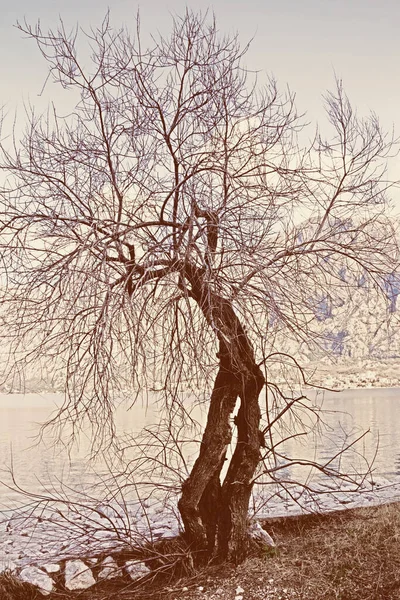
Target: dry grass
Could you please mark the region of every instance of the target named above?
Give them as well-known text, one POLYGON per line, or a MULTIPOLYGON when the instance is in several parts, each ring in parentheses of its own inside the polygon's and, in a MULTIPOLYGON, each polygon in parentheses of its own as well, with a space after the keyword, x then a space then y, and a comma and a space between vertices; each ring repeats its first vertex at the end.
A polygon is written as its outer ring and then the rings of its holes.
POLYGON ((400 504, 396 504, 345 511, 323 516, 309 516, 270 523, 269 527, 281 544, 280 552, 273 561, 276 579, 288 586, 295 588, 302 600, 400 600, 400 504))
MULTIPOLYGON (((266 550, 264 555, 252 557, 237 568, 231 566, 211 567, 190 578, 164 579, 160 582, 154 581, 135 589, 127 580, 117 588, 115 582, 75 594, 59 592, 50 596, 49 600, 63 599, 98 600, 231 600, 241 594, 244 600, 400 600, 400 503, 385 506, 343 511, 326 515, 309 515, 268 521, 266 527, 279 544, 276 553, 266 550), (243 592, 237 592, 239 585, 243 592)), ((0 577, 0 600, 31 600, 30 590, 19 590, 3 579, 9 575, 0 577)))
POLYGON ((298 600, 400 600, 400 503, 388 505, 352 510, 346 510, 323 515, 307 515, 283 519, 270 520, 265 526, 279 544, 276 552, 266 551, 264 556, 250 558, 236 569, 224 568, 209 570, 193 581, 181 581, 167 598, 217 600, 230 600, 234 598, 237 587, 243 588, 243 600, 288 600, 294 598, 298 600), (188 592, 182 593, 182 587, 189 587, 188 592), (199 586, 204 587, 202 591, 197 590, 199 586))
POLYGON ((0 600, 34 600, 43 597, 34 586, 17 580, 12 574, 6 571, 0 575, 0 600))

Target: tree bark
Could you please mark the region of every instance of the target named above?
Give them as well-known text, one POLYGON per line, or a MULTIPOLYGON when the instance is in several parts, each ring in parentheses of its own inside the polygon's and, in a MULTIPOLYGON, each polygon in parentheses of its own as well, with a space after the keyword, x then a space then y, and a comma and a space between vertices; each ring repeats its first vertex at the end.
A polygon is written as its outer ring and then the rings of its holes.
POLYGON ((264 383, 264 377, 255 363, 252 374, 244 382, 244 386, 240 395, 241 403, 239 411, 235 420, 238 431, 237 444, 221 489, 221 497, 218 524, 218 560, 228 560, 237 564, 245 558, 248 546, 248 507, 253 485, 252 481, 260 459, 260 440, 259 429, 261 414, 258 399, 264 383))
POLYGON ((203 278, 203 272, 187 265, 185 274, 191 285, 190 295, 197 302, 210 325, 215 329, 219 340, 219 357, 220 363, 211 398, 208 416, 199 454, 189 477, 182 487, 182 495, 178 505, 184 525, 186 537, 200 562, 214 554, 220 560, 239 562, 245 557, 247 546, 247 529, 248 509, 253 477, 260 459, 260 442, 259 427, 261 415, 258 399, 264 383, 264 377, 256 362, 252 346, 236 314, 230 301, 213 292, 203 278), (228 446, 232 439, 230 419, 239 396, 240 408, 235 421, 238 432, 237 444, 222 486, 220 476, 228 446))
POLYGON ((230 417, 235 407, 238 394, 237 382, 233 380, 226 368, 224 358, 221 357, 219 370, 215 382, 211 398, 207 421, 201 444, 200 451, 189 477, 182 486, 182 494, 178 504, 184 525, 186 537, 193 550, 198 556, 201 562, 201 556, 211 555, 214 549, 220 491, 220 472, 224 463, 228 446, 232 438, 232 429, 230 423, 230 417))

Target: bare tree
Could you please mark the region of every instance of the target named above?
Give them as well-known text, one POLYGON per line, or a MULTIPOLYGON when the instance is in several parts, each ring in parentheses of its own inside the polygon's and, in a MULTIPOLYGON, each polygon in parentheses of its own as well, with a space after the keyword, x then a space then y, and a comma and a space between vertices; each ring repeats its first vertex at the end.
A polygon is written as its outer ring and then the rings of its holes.
MULTIPOLYGON (((143 49, 139 29, 133 40, 125 30, 113 30, 107 17, 100 27, 87 34, 91 50, 90 67, 77 54, 77 30, 69 34, 61 24, 57 31, 43 32, 40 26, 20 25, 20 30, 34 39, 48 64, 52 80, 76 94, 76 106, 71 114, 62 117, 53 106, 43 117, 32 112, 22 142, 3 140, 1 166, 5 179, 1 192, 2 274, 2 316, 7 325, 4 341, 10 353, 10 376, 30 365, 52 360, 65 375, 66 401, 58 416, 77 423, 88 417, 95 427, 98 440, 111 433, 114 403, 127 390, 134 394, 154 391, 163 397, 166 407, 184 410, 183 395, 197 397, 209 394, 208 417, 196 462, 182 488, 179 506, 187 539, 194 550, 239 562, 246 553, 248 504, 264 446, 273 454, 273 418, 262 432, 259 396, 266 385, 275 403, 280 392, 268 377, 268 361, 287 358, 276 353, 272 323, 278 321, 293 337, 314 343, 314 299, 325 293, 331 298, 349 293, 362 274, 377 288, 397 264, 397 248, 393 228, 384 213, 387 203, 386 160, 394 149, 393 139, 384 135, 375 116, 359 119, 338 82, 335 92, 325 97, 330 126, 329 140, 317 134, 307 146, 305 120, 296 113, 293 93, 280 93, 274 80, 263 82, 243 65, 243 55, 237 37, 223 37, 209 18, 188 12, 181 18, 174 18, 171 36, 154 39, 150 48, 143 49), (237 406, 235 447, 223 480, 221 473, 233 435, 232 416, 237 406), (350 275, 343 281, 338 274, 344 266, 350 275)), ((287 400, 278 416, 291 409, 293 402, 287 400)))

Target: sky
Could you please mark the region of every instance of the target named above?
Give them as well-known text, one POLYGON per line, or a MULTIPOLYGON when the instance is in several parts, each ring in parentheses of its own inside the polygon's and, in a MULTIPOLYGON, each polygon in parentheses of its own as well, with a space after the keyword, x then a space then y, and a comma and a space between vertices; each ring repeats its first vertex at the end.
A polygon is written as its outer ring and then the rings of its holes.
MULTIPOLYGON (((0 0, 4 7, 0 21, 0 45, 2 60, 0 66, 0 102, 9 106, 23 98, 33 101, 40 92, 46 72, 44 63, 31 40, 24 39, 22 35, 13 25, 24 18, 33 25, 39 18, 43 28, 54 27, 61 15, 67 27, 78 23, 84 28, 99 24, 109 6, 114 25, 133 23, 136 12, 140 9, 143 31, 158 31, 167 34, 171 26, 171 14, 182 14, 186 7, 214 11, 220 30, 226 32, 238 32, 243 43, 253 38, 246 62, 249 67, 273 74, 282 85, 288 84, 296 94, 301 110, 307 110, 311 119, 321 114, 321 96, 333 83, 335 73, 343 79, 347 93, 361 113, 371 109, 378 113, 386 127, 398 122, 400 130, 400 79, 398 75, 400 54, 400 39, 398 35, 398 24, 400 20, 400 3, 396 0, 249 0, 217 0, 212 4, 204 0, 192 4, 179 0, 149 0, 141 5, 130 0, 15 0, 0 0)), ((60 91, 52 90, 55 95, 60 91)))
POLYGON ((396 0, 217 0, 212 4, 204 0, 191 4, 182 0, 148 0, 141 5, 130 0, 1 0, 3 10, 0 22, 0 47, 2 59, 0 63, 0 104, 11 110, 24 101, 37 105, 61 98, 63 91, 53 84, 47 87, 44 95, 39 97, 47 73, 45 64, 32 40, 25 39, 13 25, 19 20, 34 24, 40 19, 43 29, 56 26, 60 16, 68 28, 78 23, 85 29, 100 24, 109 6, 112 23, 116 26, 123 24, 134 27, 134 18, 139 7, 141 16, 142 31, 168 33, 171 27, 171 14, 182 14, 186 7, 214 11, 220 30, 225 33, 238 33, 243 44, 253 39, 246 60, 247 67, 273 74, 281 86, 288 85, 296 95, 299 110, 306 113, 309 120, 323 120, 323 94, 334 87, 335 75, 342 79, 346 91, 360 115, 373 110, 378 114, 384 127, 388 129, 393 127, 400 135, 400 39, 398 33, 400 18, 400 2, 396 0))

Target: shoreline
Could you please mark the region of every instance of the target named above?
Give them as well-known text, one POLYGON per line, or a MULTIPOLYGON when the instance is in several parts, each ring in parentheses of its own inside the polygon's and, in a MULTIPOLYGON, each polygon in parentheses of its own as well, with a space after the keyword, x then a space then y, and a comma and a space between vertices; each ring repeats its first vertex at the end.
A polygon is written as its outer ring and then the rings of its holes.
MULTIPOLYGON (((400 501, 385 505, 332 512, 328 514, 310 514, 271 519, 264 523, 276 542, 276 548, 260 548, 252 554, 240 566, 226 565, 211 565, 195 572, 144 571, 139 579, 129 582, 127 575, 110 579, 101 579, 98 575, 105 562, 96 565, 83 557, 89 571, 95 573, 96 579, 88 588, 68 592, 63 586, 62 581, 68 567, 63 563, 57 575, 52 576, 58 587, 48 596, 49 600, 60 598, 60 592, 64 599, 104 600, 119 597, 131 600, 240 600, 266 600, 375 600, 398 600, 400 591, 400 548, 398 542, 400 535, 400 501)), ((164 546, 157 556, 174 557, 178 548, 172 544, 164 546)), ((7 578, 0 576, 0 595, 8 600, 21 600, 22 595, 9 596, 1 595, 3 584, 7 585, 7 578)), ((123 563, 115 552, 112 557, 117 566, 123 563)))
MULTIPOLYGON (((180 526, 174 514, 174 507, 161 513, 157 503, 144 512, 141 520, 137 521, 133 514, 128 515, 132 522, 128 523, 130 530, 126 530, 126 523, 119 524, 116 519, 107 521, 100 518, 94 521, 94 512, 88 507, 82 507, 74 512, 61 511, 56 504, 50 509, 43 513, 41 506, 37 505, 37 515, 34 516, 31 506, 24 510, 14 509, 14 515, 0 511, 0 546, 3 550, 0 554, 0 572, 8 567, 15 569, 31 565, 39 566, 51 562, 58 562, 76 558, 85 555, 92 558, 119 547, 141 547, 145 543, 152 543, 174 539, 180 535, 180 526)), ((400 503, 400 481, 392 482, 382 478, 377 478, 376 483, 357 492, 343 489, 302 498, 302 502, 288 504, 287 499, 281 496, 271 505, 265 497, 259 496, 266 506, 255 511, 249 510, 249 518, 262 523, 275 522, 281 519, 296 519, 307 515, 324 516, 355 510, 369 509, 400 503)), ((110 515, 114 512, 110 505, 110 515)))
MULTIPOLYGON (((305 387, 313 388, 312 383, 318 386, 322 385, 334 391, 339 388, 332 387, 332 383, 337 384, 340 389, 375 389, 400 388, 400 358, 383 358, 357 357, 352 360, 338 357, 336 361, 327 360, 326 357, 312 358, 295 353, 307 379, 313 382, 305 387)), ((63 395, 62 386, 43 380, 38 380, 35 374, 26 377, 23 388, 12 389, 4 385, 0 389, 0 394, 8 395, 12 394, 25 395, 31 394, 46 395, 63 395)), ((275 369, 272 365, 271 370, 272 380, 284 386, 288 379, 281 381, 279 368, 275 369)), ((287 374, 290 386, 295 385, 296 379, 287 374)))

